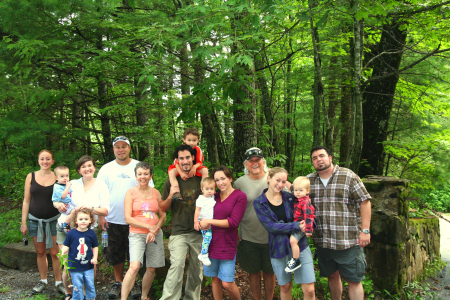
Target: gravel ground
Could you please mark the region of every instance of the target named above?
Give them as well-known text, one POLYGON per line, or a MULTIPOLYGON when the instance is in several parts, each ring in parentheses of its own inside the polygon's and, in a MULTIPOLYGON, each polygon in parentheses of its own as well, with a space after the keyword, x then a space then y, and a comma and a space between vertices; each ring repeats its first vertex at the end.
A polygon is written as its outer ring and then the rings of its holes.
MULTIPOLYGON (((0 267, 0 290, 5 287, 10 289, 4 292, 0 292, 0 299, 43 299, 41 298, 33 298, 31 290, 39 280, 39 273, 37 269, 23 272, 22 271, 0 267)), ((243 271, 237 266, 236 278, 236 282, 240 290, 242 299, 252 299, 247 277, 243 271)), ((96 285, 97 299, 107 299, 107 292, 112 281, 104 278, 100 271, 96 280, 96 285)), ((51 268, 49 268, 48 282, 49 282, 47 289, 42 292, 41 295, 46 297, 46 299, 63 299, 63 295, 56 291, 54 284, 55 282, 51 268)), ((212 294, 211 287, 210 285, 206 287, 202 287, 201 299, 206 300, 213 299, 212 294)), ((152 287, 149 295, 150 299, 159 299, 156 296, 156 290, 152 287)), ((229 299, 225 294, 225 299, 229 299)), ((128 299, 132 299, 130 296, 128 299)))
MULTIPOLYGON (((0 288, 10 287, 9 291, 0 294, 0 299, 28 299, 33 297, 31 291, 31 290, 38 282, 40 278, 38 270, 30 270, 24 272, 17 270, 2 268, 0 271, 0 288)), ((63 299, 63 295, 56 291, 54 276, 49 274, 52 272, 51 267, 49 271, 48 284, 49 282, 47 289, 42 292, 41 295, 46 296, 46 299, 63 299)), ((106 285, 98 283, 97 287, 98 299, 106 299, 106 285)))

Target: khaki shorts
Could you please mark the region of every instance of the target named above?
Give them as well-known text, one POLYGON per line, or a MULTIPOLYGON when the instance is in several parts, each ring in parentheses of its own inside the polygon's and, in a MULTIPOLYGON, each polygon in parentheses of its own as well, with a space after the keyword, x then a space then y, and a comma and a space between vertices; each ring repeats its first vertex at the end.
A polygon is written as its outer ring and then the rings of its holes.
POLYGON ((365 278, 365 272, 367 265, 363 248, 355 246, 344 250, 336 250, 317 247, 316 249, 320 270, 320 276, 324 277, 328 277, 335 273, 338 269, 341 277, 352 282, 362 282, 365 278))
POLYGON ((146 254, 146 267, 158 268, 165 266, 164 248, 163 239, 163 233, 161 229, 155 239, 156 243, 152 242, 146 243, 147 234, 143 233, 129 233, 129 244, 130 262, 136 261, 140 261, 140 267, 143 267, 144 253, 146 254))
POLYGON ((258 273, 262 271, 267 274, 274 274, 271 262, 269 244, 259 244, 244 240, 241 240, 237 248, 237 260, 241 268, 248 273, 258 273))

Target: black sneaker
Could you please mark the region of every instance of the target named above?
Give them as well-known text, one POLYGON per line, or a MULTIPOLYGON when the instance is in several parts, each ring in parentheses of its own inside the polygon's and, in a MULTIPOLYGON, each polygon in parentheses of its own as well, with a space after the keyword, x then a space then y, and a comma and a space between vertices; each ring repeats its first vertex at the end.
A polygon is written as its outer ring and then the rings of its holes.
POLYGON ((136 281, 131 291, 131 297, 134 299, 139 299, 141 296, 141 288, 137 282, 136 281))
POLYGON ((176 203, 177 202, 182 202, 183 200, 183 199, 180 193, 175 193, 172 198, 172 202, 176 203))
POLYGON ((121 291, 122 283, 120 282, 115 282, 111 287, 108 293, 108 299, 115 299, 119 298, 120 293, 121 291))
POLYGON ((293 272, 299 268, 301 267, 301 263, 299 259, 296 259, 292 258, 288 261, 287 266, 285 269, 285 272, 289 273, 293 272))

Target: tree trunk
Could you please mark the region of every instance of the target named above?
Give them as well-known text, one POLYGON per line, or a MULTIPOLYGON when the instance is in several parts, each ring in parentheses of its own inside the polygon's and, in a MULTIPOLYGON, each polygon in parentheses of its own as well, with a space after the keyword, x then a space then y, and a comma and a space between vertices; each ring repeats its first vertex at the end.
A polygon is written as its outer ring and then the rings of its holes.
MULTIPOLYGON (((215 166, 219 165, 219 158, 217 146, 215 127, 212 120, 212 114, 208 112, 213 111, 211 107, 212 103, 210 107, 205 107, 205 112, 201 114, 202 132, 202 137, 206 139, 207 147, 207 157, 212 166, 216 167, 215 166)), ((197 55, 193 61, 194 73, 194 77, 195 85, 198 87, 202 85, 205 78, 204 63, 197 55)), ((195 92, 195 97, 203 99, 209 99, 207 94, 203 92, 195 92)), ((198 43, 190 43, 192 53, 195 51, 199 45, 198 43)))
MULTIPOLYGON (((71 106, 72 106, 72 135, 76 135, 77 137, 79 136, 79 132, 81 128, 82 119, 81 118, 82 110, 78 102, 78 98, 73 96, 72 100, 73 102, 71 106)), ((72 153, 76 153, 80 150, 79 149, 78 143, 76 138, 72 138, 70 142, 69 151, 72 153)))
POLYGON ((293 170, 295 155, 293 155, 293 136, 292 132, 293 128, 293 106, 292 88, 291 90, 292 84, 291 80, 292 74, 292 59, 290 58, 287 62, 287 68, 285 80, 286 90, 285 121, 285 148, 286 162, 285 167, 289 174, 291 174, 293 170))
POLYGON ((347 161, 347 155, 349 151, 349 147, 351 143, 351 134, 352 104, 352 98, 351 87, 346 81, 348 78, 348 72, 343 72, 341 78, 342 91, 341 92, 342 95, 340 103, 341 103, 341 109, 339 121, 341 125, 340 136, 340 163, 343 164, 347 161))
MULTIPOLYGON (((336 110, 339 103, 338 94, 338 89, 337 85, 338 79, 337 77, 343 75, 339 71, 337 66, 338 60, 338 56, 330 56, 330 68, 329 66, 330 73, 330 81, 328 91, 329 106, 328 107, 328 118, 330 121, 330 129, 326 131, 326 136, 325 141, 331 141, 329 148, 330 152, 334 154, 335 152, 334 146, 335 144, 334 136, 336 125, 335 127, 336 119, 336 110)), ((337 52, 336 49, 333 49, 332 52, 337 52)))
POLYGON ((360 162, 361 153, 363 141, 363 125, 362 104, 361 81, 360 83, 361 73, 361 66, 363 45, 363 20, 354 20, 354 39, 355 43, 354 54, 354 91, 353 95, 355 112, 354 116, 355 118, 355 135, 353 156, 351 158, 351 169, 356 173, 358 173, 360 162))
MULTIPOLYGON (((261 95, 260 99, 266 123, 269 127, 269 141, 272 147, 275 154, 280 154, 281 152, 278 141, 277 136, 274 120, 272 108, 272 101, 267 84, 266 78, 264 76, 264 71, 259 71, 257 75, 258 84, 261 91, 261 95)), ((257 56, 255 59, 255 68, 260 69, 264 67, 261 57, 257 56)))
MULTIPOLYGON (((378 79, 370 82, 363 94, 363 110, 365 113, 363 122, 364 130, 364 141, 362 150, 361 159, 366 162, 360 168, 359 174, 362 178, 367 175, 381 175, 383 170, 384 154, 384 147, 383 143, 387 138, 387 130, 394 98, 395 89, 400 75, 396 74, 378 79)), ((402 53, 407 35, 406 28, 400 29, 401 25, 398 20, 392 20, 392 22, 383 26, 383 31, 376 51, 371 55, 375 56, 380 55, 374 59, 372 77, 382 76, 399 70, 402 57, 402 53), (387 54, 381 54, 384 52, 394 52, 387 54)))
POLYGON ((320 106, 322 106, 322 113, 325 120, 326 132, 325 136, 330 139, 325 140, 325 145, 330 148, 333 148, 332 143, 333 132, 329 120, 324 98, 324 90, 322 80, 320 52, 319 45, 318 46, 319 38, 317 28, 318 27, 314 27, 313 20, 312 9, 316 4, 311 0, 309 0, 308 3, 309 15, 310 29, 312 38, 314 54, 314 66, 315 66, 313 91, 314 101, 313 133, 313 146, 315 146, 323 144, 322 140, 322 136, 320 132, 320 106))
MULTIPOLYGON (((256 146, 257 138, 255 124, 256 126, 256 98, 254 94, 254 71, 242 64, 236 64, 232 71, 233 81, 232 79, 233 93, 229 93, 233 99, 233 104, 235 108, 233 111, 234 125, 234 139, 233 143, 234 148, 233 167, 235 172, 240 172, 243 168, 243 164, 245 151, 249 148, 256 146), (251 86, 250 90, 247 86, 251 86)), ((235 30, 238 35, 243 34, 242 14, 243 15, 247 13, 243 12, 240 14, 236 13, 234 16, 234 21, 232 24, 233 30, 235 30)), ((236 55, 238 51, 238 44, 234 42, 231 49, 231 55, 236 55)), ((252 45, 244 44, 244 47, 251 48, 252 45)))
POLYGON ((136 125, 144 130, 140 131, 143 136, 136 139, 138 142, 138 160, 143 161, 147 159, 150 155, 150 146, 148 140, 148 136, 146 128, 148 128, 148 114, 146 102, 144 99, 145 92, 144 91, 145 86, 144 85, 144 81, 139 82, 139 76, 135 76, 134 79, 135 96, 136 110, 136 125))

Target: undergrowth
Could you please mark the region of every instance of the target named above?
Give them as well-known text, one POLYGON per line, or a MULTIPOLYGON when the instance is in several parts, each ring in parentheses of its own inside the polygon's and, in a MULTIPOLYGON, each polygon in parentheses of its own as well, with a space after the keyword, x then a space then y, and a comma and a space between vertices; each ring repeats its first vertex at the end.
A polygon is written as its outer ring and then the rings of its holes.
POLYGON ((0 213, 0 248, 2 248, 5 244, 21 242, 24 237, 20 231, 21 219, 21 209, 14 209, 12 210, 0 213))

